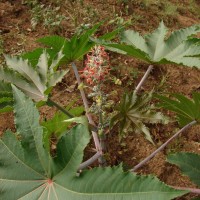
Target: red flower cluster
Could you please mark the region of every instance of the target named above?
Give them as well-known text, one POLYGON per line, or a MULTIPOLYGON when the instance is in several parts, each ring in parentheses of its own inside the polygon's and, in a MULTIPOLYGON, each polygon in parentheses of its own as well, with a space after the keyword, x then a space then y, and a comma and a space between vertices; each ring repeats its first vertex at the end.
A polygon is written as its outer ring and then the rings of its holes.
POLYGON ((87 54, 87 58, 85 62, 85 68, 83 69, 81 77, 85 79, 88 84, 93 85, 105 79, 105 76, 108 75, 110 70, 109 65, 109 57, 107 53, 105 52, 105 48, 101 46, 95 46, 89 54, 87 54))

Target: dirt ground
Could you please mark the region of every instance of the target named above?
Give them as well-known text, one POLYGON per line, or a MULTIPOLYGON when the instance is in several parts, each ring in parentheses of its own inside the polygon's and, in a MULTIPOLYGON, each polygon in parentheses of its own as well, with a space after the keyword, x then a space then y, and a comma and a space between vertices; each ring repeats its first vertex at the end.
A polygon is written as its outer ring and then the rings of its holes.
MULTIPOLYGON (((156 28, 161 20, 172 30, 200 23, 200 1, 182 0, 158 1, 147 0, 129 1, 106 1, 96 0, 74 1, 62 1, 59 12, 67 17, 62 22, 59 29, 56 29, 52 32, 40 22, 33 30, 31 23, 31 6, 25 2, 23 5, 21 0, 0 0, 0 45, 2 43, 3 52, 14 55, 31 50, 40 45, 35 42, 38 38, 48 35, 57 34, 62 36, 69 37, 75 32, 77 26, 84 24, 93 24, 104 19, 113 20, 115 21, 102 27, 98 33, 101 34, 114 28, 120 25, 118 20, 122 19, 126 22, 131 19, 132 21, 129 27, 140 32, 142 34, 149 32, 156 28)), ((177 122, 172 122, 167 125, 153 125, 149 126, 151 133, 156 145, 154 146, 146 140, 142 135, 130 134, 119 143, 116 132, 109 133, 107 138, 108 146, 108 160, 113 166, 122 162, 129 168, 133 167, 152 152, 174 134, 179 128, 177 122)), ((178 168, 166 162, 166 155, 171 152, 187 151, 200 154, 200 126, 195 126, 184 133, 164 150, 138 171, 139 174, 154 174, 161 180, 167 184, 174 186, 187 187, 197 187, 185 176, 183 176, 178 168)), ((187 95, 189 98, 194 91, 200 91, 200 70, 182 66, 167 65, 163 66, 155 66, 142 89, 144 91, 149 91, 157 85, 157 92, 178 92, 187 95)), ((108 91, 116 90, 120 96, 124 89, 129 90, 135 87, 146 70, 148 65, 132 58, 115 54, 110 52, 111 66, 120 66, 120 73, 119 78, 123 78, 121 87, 111 83, 108 91), (131 72, 138 72, 136 76, 132 79, 131 72), (131 85, 126 85, 128 81, 131 85)), ((68 104, 72 98, 79 97, 78 103, 82 104, 75 80, 71 74, 66 76, 62 83, 55 87, 53 94, 53 99, 64 106, 68 104), (71 85, 72 91, 68 89, 71 85)), ((14 129, 13 116, 11 112, 4 114, 0 114, 0 135, 7 129, 14 129)), ((56 110, 45 106, 39 111, 47 118, 51 118, 56 110)), ((183 200, 189 200, 197 196, 191 194, 176 199, 183 200)), ((55 3, 51 3, 54 1, 41 1, 44 5, 59 6, 55 3)), ((86 152, 90 156, 90 147, 86 152)), ((119 101, 118 97, 113 101, 119 101)), ((3 62, 3 58, 1 58, 0 63, 3 62)))

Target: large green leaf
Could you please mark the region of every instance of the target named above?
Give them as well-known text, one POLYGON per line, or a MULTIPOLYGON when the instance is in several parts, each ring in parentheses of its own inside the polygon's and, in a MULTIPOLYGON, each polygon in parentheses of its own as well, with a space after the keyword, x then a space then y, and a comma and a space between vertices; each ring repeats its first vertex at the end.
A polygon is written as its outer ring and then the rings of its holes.
POLYGON ((156 95, 154 96, 161 100, 161 103, 158 105, 164 108, 172 111, 176 113, 177 115, 178 121, 180 125, 182 127, 195 120, 198 122, 200 121, 200 93, 195 92, 195 93, 192 94, 192 99, 190 99, 180 94, 174 94, 171 96, 175 98, 174 99, 160 95, 156 95))
POLYGON ((122 133, 129 128, 132 128, 134 131, 143 133, 145 135, 146 139, 153 143, 149 130, 145 125, 145 123, 167 123, 167 118, 163 116, 161 112, 156 112, 154 106, 150 102, 152 98, 152 91, 148 94, 143 94, 145 95, 140 96, 134 91, 130 94, 125 94, 122 99, 119 105, 118 106, 116 116, 115 114, 111 120, 111 125, 119 123, 120 131, 120 133, 122 133))
MULTIPOLYGON (((62 51, 58 52, 55 58, 49 62, 49 54, 45 50, 39 55, 36 66, 32 66, 31 63, 35 63, 35 60, 30 62, 22 58, 6 56, 7 67, 0 67, 0 80, 10 83, 14 84, 30 97, 37 102, 46 100, 52 86, 55 86, 57 82, 61 81, 61 80, 67 72, 63 70, 59 71, 56 71, 59 63, 63 56, 62 51)), ((26 56, 33 59, 34 52, 31 56, 26 56)), ((38 55, 40 53, 35 53, 38 55)))
MULTIPOLYGON (((28 52, 27 52, 21 55, 21 56, 24 60, 28 60, 30 64, 32 67, 36 67, 36 66, 38 63, 38 61, 40 57, 44 50, 43 48, 37 48, 32 51, 28 52)), ((55 52, 50 49, 45 49, 46 53, 47 52, 49 57, 48 58, 48 63, 51 63, 53 59, 54 60, 56 58, 57 54, 57 52, 55 52)), ((62 47, 61 48, 62 50, 62 47)))
POLYGON ((200 55, 200 45, 197 45, 199 39, 192 39, 189 37, 199 32, 200 32, 200 26, 196 25, 183 29, 178 30, 173 32, 170 36, 166 37, 168 35, 168 31, 163 22, 161 22, 158 28, 154 32, 143 37, 137 32, 130 30, 124 31, 121 37, 122 44, 118 44, 108 43, 104 42, 104 45, 108 47, 109 49, 117 52, 121 51, 121 53, 125 53, 129 55, 146 61, 150 63, 156 63, 160 64, 171 63, 181 64, 192 67, 194 66, 200 68, 200 59, 196 56, 200 55))
POLYGON ((70 199, 71 200, 100 200, 104 199, 115 200, 152 200, 156 199, 163 200, 169 200, 184 194, 188 192, 173 189, 151 176, 138 176, 130 172, 123 172, 121 165, 117 167, 96 168, 84 171, 77 177, 77 170, 83 158, 83 151, 90 139, 89 132, 85 126, 79 125, 73 128, 58 141, 56 152, 56 157, 52 158, 47 149, 44 148, 42 137, 42 127, 39 126, 39 115, 32 101, 21 92, 17 88, 13 87, 15 103, 15 119, 18 136, 8 131, 5 133, 0 141, 0 199, 7 200, 15 200, 19 199, 24 200, 35 200, 39 199, 58 200, 70 199))
POLYGON ((190 178, 193 182, 199 186, 200 186, 200 155, 192 153, 185 153, 181 152, 183 153, 178 153, 170 155, 169 155, 167 160, 171 163, 176 165, 181 168, 182 173, 190 177, 190 178))
MULTIPOLYGON (((69 119, 69 115, 68 117, 65 113, 58 111, 53 117, 52 119, 41 122, 41 124, 43 127, 44 133, 43 135, 45 143, 44 143, 47 148, 49 149, 50 145, 50 140, 53 136, 56 140, 57 139, 59 138, 69 130, 69 126, 71 125, 71 122, 64 122, 64 120, 69 119)), ((70 105, 68 105, 66 109, 71 115, 75 116, 79 116, 83 113, 84 109, 82 106, 77 107, 73 108, 72 109, 70 105)))
POLYGON ((102 23, 97 24, 93 27, 81 35, 78 35, 76 34, 69 40, 63 37, 59 36, 49 36, 42 38, 41 38, 37 41, 49 47, 51 47, 51 50, 56 53, 60 51, 63 47, 63 51, 64 57, 62 58, 62 62, 64 63, 68 63, 76 60, 80 58, 88 52, 94 45, 94 43, 89 40, 91 35, 95 33, 101 24, 102 23))
MULTIPOLYGON (((62 63, 69 63, 81 58, 95 45, 94 39, 93 42, 90 37, 96 32, 102 23, 99 23, 95 25, 90 29, 84 32, 83 34, 79 35, 78 33, 74 35, 71 39, 69 39, 59 36, 49 36, 41 38, 37 41, 39 42, 49 47, 50 47, 49 51, 56 53, 60 51, 62 47, 64 56, 62 60, 62 63)), ((119 28, 111 32, 107 33, 102 36, 99 37, 99 39, 106 41, 114 38, 121 30, 121 28, 119 28)))
MULTIPOLYGON (((67 129, 71 123, 69 122, 65 122, 63 121, 70 118, 65 114, 59 111, 53 116, 53 118, 52 119, 45 121, 44 120, 41 124, 44 128, 46 136, 49 137, 54 134, 55 136, 59 137, 61 136, 64 131, 65 133, 67 129)), ((66 109, 68 112, 74 116, 79 116, 84 112, 84 108, 81 106, 73 108, 69 109, 66 109)))

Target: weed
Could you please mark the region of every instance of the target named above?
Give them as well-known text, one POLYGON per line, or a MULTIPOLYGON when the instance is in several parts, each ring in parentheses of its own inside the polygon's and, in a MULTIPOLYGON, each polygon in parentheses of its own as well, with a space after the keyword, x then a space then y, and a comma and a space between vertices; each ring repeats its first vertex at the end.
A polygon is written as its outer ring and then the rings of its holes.
POLYGON ((164 2, 164 15, 169 15, 172 16, 170 15, 174 16, 178 14, 177 11, 177 6, 170 2, 166 2, 165 4, 164 2))
POLYGON ((3 55, 4 50, 3 45, 3 40, 1 36, 0 37, 0 64, 2 64, 4 62, 3 55))
POLYGON ((143 7, 148 8, 152 6, 153 5, 160 5, 161 1, 162 0, 142 0, 141 3, 145 6, 143 7))
POLYGON ((59 31, 61 28, 61 22, 67 17, 63 16, 65 15, 59 14, 60 8, 61 7, 57 6, 56 7, 51 4, 47 6, 41 3, 36 2, 38 1, 32 1, 34 2, 29 2, 28 4, 31 8, 31 24, 34 30, 38 24, 43 24, 45 28, 46 28, 51 32, 59 31))
POLYGON ((3 52, 3 40, 1 36, 0 37, 0 56, 3 52))

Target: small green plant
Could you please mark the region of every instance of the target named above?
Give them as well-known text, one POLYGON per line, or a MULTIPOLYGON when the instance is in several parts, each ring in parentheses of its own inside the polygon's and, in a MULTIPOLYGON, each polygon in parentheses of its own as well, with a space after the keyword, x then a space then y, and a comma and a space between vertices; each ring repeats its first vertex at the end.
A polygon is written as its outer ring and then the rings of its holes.
POLYGON ((0 37, 0 56, 3 52, 3 40, 1 36, 0 37))
POLYGON ((37 1, 33 1, 31 2, 27 2, 28 4, 31 8, 31 16, 32 16, 31 20, 31 24, 34 30, 38 24, 43 24, 50 32, 54 32, 59 29, 62 21, 67 17, 63 16, 65 15, 59 14, 60 7, 58 6, 54 7, 50 4, 49 6, 45 6, 44 4, 40 3, 37 1))
POLYGON ((1 36, 0 37, 0 64, 3 64, 4 61, 3 56, 4 49, 3 46, 3 40, 1 36))
POLYGON ((3 112, 7 112, 12 110, 13 102, 13 96, 11 87, 9 83, 1 82, 0 83, 0 113, 3 112))
POLYGON ((178 14, 177 10, 177 6, 170 2, 165 2, 164 5, 165 3, 164 7, 164 11, 165 15, 172 16, 176 16, 178 14))
POLYGON ((192 13, 199 18, 200 16, 200 14, 198 10, 198 1, 194 0, 189 0, 187 1, 188 5, 186 7, 184 4, 180 4, 180 5, 178 10, 180 14, 185 13, 186 13, 189 9, 191 13, 192 13))
POLYGON ((152 4, 159 5, 160 4, 160 0, 154 0, 156 1, 152 0, 142 0, 142 1, 146 7, 148 7, 152 5, 152 4))
POLYGON ((151 135, 148 128, 146 127, 145 123, 167 123, 167 119, 162 113, 158 112, 155 111, 155 109, 154 105, 150 103, 150 102, 152 98, 152 92, 148 93, 150 94, 138 95, 135 90, 132 93, 128 94, 124 94, 122 99, 121 100, 119 106, 118 104, 117 114, 112 117, 111 122, 111 127, 115 124, 119 124, 120 133, 123 134, 123 133, 131 130, 131 132, 137 132, 142 133, 145 135, 146 139, 150 141, 152 143, 154 143, 151 137, 151 135))
POLYGON ((66 19, 66 17, 64 15, 58 14, 60 9, 60 7, 57 7, 53 9, 50 6, 48 9, 47 7, 43 15, 43 24, 46 28, 52 32, 56 32, 55 31, 60 29, 61 31, 61 24, 64 19, 66 19), (52 17, 53 16, 55 17, 52 17))
MULTIPOLYGON (((56 138, 60 138, 64 132, 65 134, 66 132, 66 130, 70 127, 71 123, 72 122, 66 122, 64 121, 71 118, 64 113, 60 111, 57 111, 51 119, 47 120, 46 119, 41 122, 42 127, 43 125, 44 131, 44 137, 48 137, 49 139, 53 134, 56 138)), ((84 109, 82 106, 78 106, 74 108, 72 108, 72 105, 68 105, 67 108, 65 108, 72 116, 77 117, 84 113, 84 109)))
POLYGON ((132 19, 131 18, 127 20, 126 20, 122 17, 117 14, 116 13, 115 19, 109 21, 108 24, 113 24, 120 29, 124 29, 124 27, 130 26, 132 23, 132 19))

